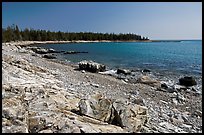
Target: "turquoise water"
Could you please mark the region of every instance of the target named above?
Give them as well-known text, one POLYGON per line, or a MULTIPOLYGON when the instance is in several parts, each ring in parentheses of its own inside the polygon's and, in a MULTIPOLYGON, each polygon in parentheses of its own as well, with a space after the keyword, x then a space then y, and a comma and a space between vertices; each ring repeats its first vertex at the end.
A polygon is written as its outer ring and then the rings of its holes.
POLYGON ((65 60, 73 62, 78 62, 82 60, 92 60, 106 65, 110 68, 116 68, 120 67, 132 69, 139 68, 146 68, 151 70, 169 72, 167 71, 188 74, 193 74, 202 75, 202 40, 194 40, 190 41, 186 41, 176 42, 127 42, 93 43, 81 43, 59 44, 50 44, 40 45, 41 47, 46 48, 52 48, 56 50, 65 51, 86 51, 89 53, 75 54, 58 54, 58 59, 65 60))

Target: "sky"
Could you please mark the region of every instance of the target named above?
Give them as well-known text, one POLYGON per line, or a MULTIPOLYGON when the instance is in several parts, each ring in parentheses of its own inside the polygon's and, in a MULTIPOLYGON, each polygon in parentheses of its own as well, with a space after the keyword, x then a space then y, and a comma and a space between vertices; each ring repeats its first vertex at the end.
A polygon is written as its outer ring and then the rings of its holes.
POLYGON ((52 31, 75 32, 85 32, 120 33, 133 33, 141 35, 149 38, 154 40, 181 39, 202 39, 202 2, 2 2, 2 27, 5 28, 14 24, 18 25, 20 29, 30 28, 48 30, 52 31))

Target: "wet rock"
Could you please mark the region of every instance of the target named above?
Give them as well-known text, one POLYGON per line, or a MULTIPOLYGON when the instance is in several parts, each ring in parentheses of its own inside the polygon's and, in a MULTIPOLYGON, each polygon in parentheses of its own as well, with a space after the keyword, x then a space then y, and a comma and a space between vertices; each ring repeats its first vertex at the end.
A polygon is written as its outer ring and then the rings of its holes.
POLYGON ((89 71, 94 73, 98 72, 102 72, 105 71, 106 67, 107 66, 91 61, 85 61, 87 60, 79 62, 79 68, 80 70, 84 70, 89 71))
POLYGON ((117 69, 117 74, 119 74, 130 75, 131 73, 131 71, 126 69, 117 69))
POLYGON ((60 53, 62 51, 57 51, 51 48, 52 49, 48 49, 48 53, 60 53))
POLYGON ((180 85, 189 86, 197 85, 197 83, 193 77, 182 77, 184 78, 180 78, 179 81, 180 85))
POLYGON ((161 86, 161 88, 167 89, 168 87, 166 83, 162 83, 161 86))
POLYGON ((56 57, 52 55, 43 55, 43 58, 52 59, 56 59, 56 57))
POLYGON ((81 51, 83 52, 75 51, 66 51, 68 52, 64 52, 64 54, 74 54, 83 53, 87 53, 89 52, 81 51))
POLYGON ((143 69, 142 72, 150 72, 150 70, 148 69, 143 69))

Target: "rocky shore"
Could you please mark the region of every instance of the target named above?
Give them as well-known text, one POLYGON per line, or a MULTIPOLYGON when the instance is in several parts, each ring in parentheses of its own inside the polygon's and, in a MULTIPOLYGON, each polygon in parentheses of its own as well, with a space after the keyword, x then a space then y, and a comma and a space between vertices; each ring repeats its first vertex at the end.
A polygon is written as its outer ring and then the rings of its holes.
MULTIPOLYGON (((33 44, 37 44, 40 42, 34 41, 24 42, 2 43, 2 133, 15 133, 19 132, 28 133, 116 133, 183 133, 202 133, 202 86, 201 81, 190 77, 177 78, 176 82, 167 79, 155 77, 149 70, 137 71, 129 71, 125 69, 119 69, 116 71, 105 71, 104 64, 102 67, 103 70, 98 70, 100 64, 94 63, 81 62, 80 65, 70 65, 44 56, 48 50, 40 50, 41 54, 26 46, 33 44), (186 83, 191 85, 185 85, 186 83)), ((50 56, 54 53, 48 51, 50 56)))

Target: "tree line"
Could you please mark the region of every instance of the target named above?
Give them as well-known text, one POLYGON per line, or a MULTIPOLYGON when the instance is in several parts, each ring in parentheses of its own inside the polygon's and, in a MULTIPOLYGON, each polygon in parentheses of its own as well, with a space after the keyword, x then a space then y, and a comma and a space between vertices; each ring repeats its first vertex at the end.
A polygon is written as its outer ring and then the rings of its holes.
POLYGON ((54 32, 43 30, 37 30, 25 28, 24 30, 20 30, 18 26, 16 25, 11 25, 13 26, 9 26, 6 28, 2 28, 2 42, 19 41, 66 41, 83 40, 88 41, 88 40, 92 41, 97 40, 107 40, 114 41, 118 40, 122 41, 137 40, 149 40, 148 37, 144 37, 140 35, 128 33, 129 34, 125 34, 119 33, 121 34, 107 33, 102 33, 84 32, 65 32, 57 31, 59 32, 54 32))

